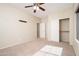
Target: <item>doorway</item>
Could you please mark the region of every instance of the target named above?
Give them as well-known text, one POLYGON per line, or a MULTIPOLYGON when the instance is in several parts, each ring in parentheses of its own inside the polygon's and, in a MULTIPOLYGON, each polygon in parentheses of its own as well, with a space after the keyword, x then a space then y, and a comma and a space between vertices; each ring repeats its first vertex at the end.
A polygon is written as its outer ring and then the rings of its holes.
POLYGON ((69 43, 69 18, 64 18, 66 19, 60 19, 59 22, 59 30, 60 38, 60 42, 65 42, 69 43))

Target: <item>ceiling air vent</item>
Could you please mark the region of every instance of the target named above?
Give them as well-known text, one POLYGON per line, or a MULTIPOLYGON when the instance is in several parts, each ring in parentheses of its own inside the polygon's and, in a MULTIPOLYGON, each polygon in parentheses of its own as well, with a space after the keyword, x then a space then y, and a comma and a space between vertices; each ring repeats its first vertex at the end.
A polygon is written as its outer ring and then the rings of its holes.
POLYGON ((27 23, 27 21, 21 20, 18 21, 20 22, 27 23))

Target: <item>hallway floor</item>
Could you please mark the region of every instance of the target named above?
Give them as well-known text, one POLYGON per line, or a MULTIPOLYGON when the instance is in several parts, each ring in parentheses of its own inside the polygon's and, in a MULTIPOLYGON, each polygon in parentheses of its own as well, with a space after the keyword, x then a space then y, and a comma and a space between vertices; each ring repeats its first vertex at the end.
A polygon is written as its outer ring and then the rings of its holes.
POLYGON ((0 56, 32 56, 33 55, 43 47, 46 45, 56 46, 64 48, 63 49, 62 56, 75 56, 75 54, 72 46, 67 43, 63 42, 58 43, 56 42, 44 40, 39 39, 37 40, 31 41, 27 43, 22 44, 11 47, 3 49, 0 49, 0 56))

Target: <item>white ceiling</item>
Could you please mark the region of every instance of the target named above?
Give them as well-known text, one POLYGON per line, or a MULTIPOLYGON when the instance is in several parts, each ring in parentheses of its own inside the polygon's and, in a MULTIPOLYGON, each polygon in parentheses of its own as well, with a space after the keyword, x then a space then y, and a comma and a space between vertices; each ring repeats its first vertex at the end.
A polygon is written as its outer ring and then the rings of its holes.
POLYGON ((37 17, 43 18, 50 14, 51 13, 64 10, 72 7, 74 5, 71 3, 46 3, 42 5, 41 6, 47 10, 44 12, 40 10, 39 10, 35 13, 33 13, 33 7, 29 8, 23 8, 28 5, 32 5, 32 3, 12 3, 11 5, 15 7, 23 10, 37 17))

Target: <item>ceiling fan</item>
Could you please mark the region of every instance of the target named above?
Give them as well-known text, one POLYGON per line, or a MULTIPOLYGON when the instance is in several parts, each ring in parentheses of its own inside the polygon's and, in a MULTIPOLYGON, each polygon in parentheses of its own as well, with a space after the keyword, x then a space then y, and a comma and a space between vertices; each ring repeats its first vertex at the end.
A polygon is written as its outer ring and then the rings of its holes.
POLYGON ((39 5, 43 5, 45 3, 33 3, 33 5, 25 6, 25 8, 33 7, 34 9, 34 13, 36 13, 36 10, 40 10, 39 9, 43 11, 45 11, 45 9, 39 5))

